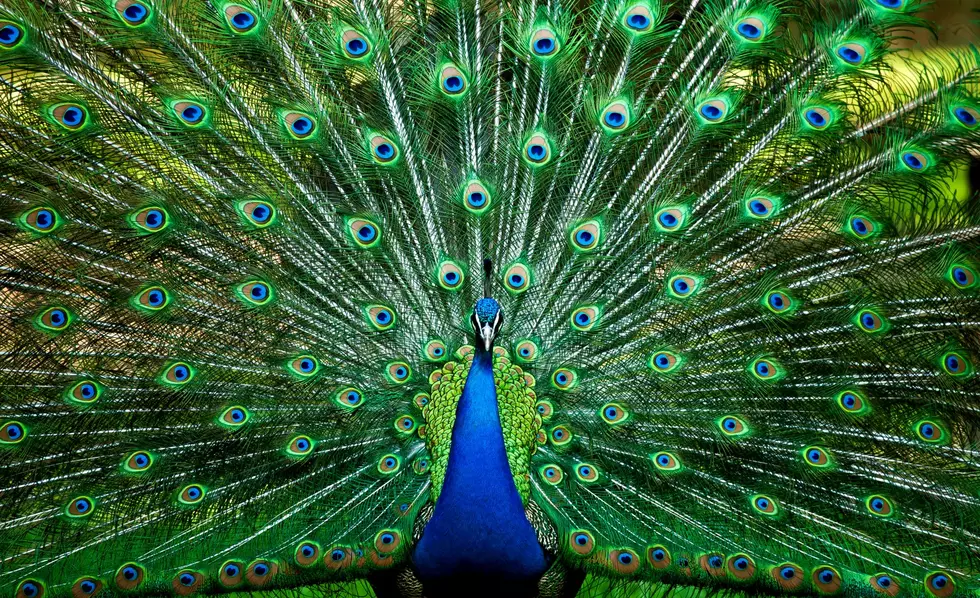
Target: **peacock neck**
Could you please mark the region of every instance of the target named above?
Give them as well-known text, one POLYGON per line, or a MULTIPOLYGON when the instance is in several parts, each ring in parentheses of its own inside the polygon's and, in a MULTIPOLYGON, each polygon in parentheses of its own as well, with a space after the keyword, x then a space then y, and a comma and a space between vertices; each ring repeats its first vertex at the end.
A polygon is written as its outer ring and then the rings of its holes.
POLYGON ((508 462, 497 402, 491 353, 477 349, 458 404, 445 480, 434 511, 415 550, 414 561, 420 578, 427 586, 454 578, 509 580, 519 584, 538 580, 547 566, 545 556, 529 523, 508 462))

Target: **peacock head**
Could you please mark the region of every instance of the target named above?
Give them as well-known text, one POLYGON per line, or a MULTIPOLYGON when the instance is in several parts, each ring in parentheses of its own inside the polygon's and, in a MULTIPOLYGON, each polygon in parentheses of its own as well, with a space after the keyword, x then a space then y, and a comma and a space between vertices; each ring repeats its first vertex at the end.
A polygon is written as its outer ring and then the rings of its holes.
POLYGON ((503 313, 499 303, 495 299, 488 297, 477 300, 471 319, 476 339, 475 343, 485 350, 490 351, 503 323, 503 313))

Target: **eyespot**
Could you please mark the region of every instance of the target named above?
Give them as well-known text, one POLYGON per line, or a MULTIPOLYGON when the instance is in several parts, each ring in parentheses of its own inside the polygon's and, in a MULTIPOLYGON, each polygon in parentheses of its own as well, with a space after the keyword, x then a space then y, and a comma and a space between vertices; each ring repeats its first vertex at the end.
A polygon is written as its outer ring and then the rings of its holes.
POLYGON ((390 329, 396 324, 396 315, 394 309, 381 305, 372 305, 365 308, 365 312, 370 323, 375 329, 381 331, 390 329))
POLYGON ((876 231, 876 225, 870 220, 862 216, 853 216, 848 221, 848 229, 850 233, 859 238, 867 238, 873 235, 876 231))
POLYGON ((273 287, 264 281, 256 280, 252 280, 239 285, 237 289, 240 298, 244 300, 247 304, 254 306, 260 306, 268 304, 274 300, 274 294, 273 287))
POLYGON ((205 123, 207 115, 207 109, 199 103, 188 100, 182 100, 172 104, 172 108, 180 123, 193 127, 205 123))
POLYGON ((552 415, 554 410, 553 406, 549 401, 545 400, 541 400, 536 404, 535 409, 537 413, 541 416, 542 420, 548 420, 552 415))
POLYGON ((610 132, 618 132, 623 130, 629 126, 630 122, 630 112, 626 104, 621 101, 615 101, 606 107, 602 114, 602 123, 605 129, 610 132))
POLYGON ((439 285, 446 290, 458 290, 462 286, 465 276, 463 270, 455 263, 451 261, 444 261, 439 266, 437 273, 439 285))
POLYGON ((131 562, 123 565, 118 569, 114 579, 117 587, 124 591, 129 591, 135 589, 142 584, 145 576, 145 569, 140 565, 131 562))
POLYGON ((370 138, 370 145, 372 152, 372 156, 377 163, 382 164, 389 164, 394 162, 398 156, 398 150, 395 143, 386 137, 376 134, 370 138))
POLYGON ((555 370, 552 376, 552 384, 557 388, 561 390, 569 390, 577 384, 577 375, 572 370, 565 368, 560 368, 555 370))
POLYGON ((647 551, 647 558, 651 566, 657 569, 664 569, 670 566, 671 558, 669 551, 664 546, 656 545, 648 548, 647 551))
POLYGON ((27 435, 27 431, 21 423, 16 421, 5 421, 0 427, 0 443, 5 444, 15 444, 21 442, 27 435))
POLYGON ((967 128, 971 129, 975 128, 980 121, 980 111, 970 106, 958 106, 953 109, 953 114, 957 121, 967 128))
POLYGON ((815 569, 812 575, 813 586, 822 593, 827 594, 837 593, 840 589, 842 584, 842 580, 838 571, 832 567, 824 565, 815 569))
POLYGON ((283 115, 283 121, 287 131, 292 138, 299 140, 311 138, 317 129, 317 122, 312 116, 298 112, 288 112, 283 115))
POLYGON ((534 165, 541 165, 545 164, 549 161, 551 153, 550 144, 544 135, 540 134, 533 134, 525 145, 525 158, 534 165))
POLYGON ((184 596, 194 593, 204 581, 203 575, 198 572, 189 570, 183 570, 176 575, 172 582, 172 586, 176 594, 184 596))
POLYGON ((653 462, 657 469, 663 472, 669 472, 681 470, 681 464, 678 458, 673 453, 667 452, 659 452, 651 456, 653 461, 653 462))
POLYGON ((810 446, 802 449, 802 455, 804 459, 804 462, 813 467, 820 468, 830 467, 831 463, 828 453, 823 448, 815 446, 810 446))
POLYGON ((898 594, 900 589, 898 582, 888 574, 880 573, 870 577, 869 581, 873 588, 879 592, 894 596, 898 594))
POLYGON ((786 314, 793 306, 793 302, 789 295, 781 291, 772 291, 767 293, 764 299, 764 304, 771 312, 779 314, 786 314))
POLYGON ((191 484, 182 488, 178 496, 178 500, 183 504, 188 505, 195 505, 201 502, 204 498, 207 490, 202 486, 198 484, 191 484))
POLYGON ((915 426, 915 431, 918 437, 925 442, 934 443, 942 442, 945 438, 945 430, 937 423, 927 420, 919 421, 915 426))
POLYGON ((608 559, 608 565, 617 573, 624 575, 628 575, 637 571, 641 563, 639 558, 636 553, 628 549, 619 549, 610 551, 608 559))
POLYGON ((736 30, 739 35, 746 40, 752 42, 757 42, 762 40, 765 34, 766 30, 764 23, 760 19, 753 17, 749 17, 743 19, 737 23, 736 30))
POLYGON ((90 404, 98 401, 101 396, 104 389, 99 383, 92 380, 83 380, 78 382, 68 389, 66 396, 68 400, 83 404, 90 404))
POLYGON ((343 51, 347 57, 355 60, 365 58, 370 52, 371 46, 366 37, 353 29, 347 29, 342 33, 340 42, 343 51))
POLYGON ((191 366, 184 362, 176 362, 166 367, 162 373, 160 379, 164 383, 172 385, 182 385, 190 382, 193 378, 196 372, 191 366))
POLYGON ((237 428, 245 424, 250 419, 251 415, 245 408, 238 406, 226 408, 218 418, 218 422, 224 426, 237 428))
POLYGON ((614 425, 625 423, 629 417, 629 413, 622 405, 615 403, 606 403, 599 411, 601 417, 607 424, 614 425))
POLYGON ((246 200, 238 203, 237 208, 240 213, 248 224, 258 228, 264 228, 275 222, 277 216, 277 212, 274 206, 266 201, 256 200, 246 200))
POLYGON ((836 398, 837 403, 845 412, 853 414, 859 414, 864 412, 867 408, 867 404, 863 396, 855 390, 846 390, 839 393, 836 398))
POLYGON ((80 496, 69 501, 65 508, 66 515, 73 518, 81 518, 90 516, 95 511, 95 505, 91 498, 84 496, 80 496))
POLYGON ((440 340, 434 339, 429 341, 425 344, 423 353, 426 360, 433 362, 440 362, 446 359, 448 352, 446 345, 440 340))
POLYGON ((546 28, 542 28, 535 31, 530 38, 530 44, 531 50, 536 56, 543 57, 554 55, 559 49, 559 43, 554 32, 546 28))
POLYGON ((940 571, 936 571, 929 574, 925 579, 925 587, 930 594, 939 598, 945 598, 952 595, 956 589, 956 585, 952 577, 945 573, 940 571))
POLYGON ((160 286, 154 286, 146 287, 133 298, 132 304, 139 309, 152 312, 160 311, 169 305, 171 298, 167 290, 160 286))
POLYGON ((423 475, 429 470, 430 462, 428 458, 424 456, 415 460, 412 465, 414 472, 418 475, 423 475))
POLYGON ((553 464, 549 464, 542 467, 538 470, 541 477, 546 483, 553 485, 559 485, 563 480, 564 474, 560 466, 553 464))
POLYGON ((399 532, 395 530, 382 530, 375 536, 375 547, 379 553, 384 555, 391 554, 397 550, 401 543, 401 536, 399 532))
POLYGON ((310 437, 303 435, 299 435, 290 440, 286 450, 289 455, 299 457, 304 457, 308 455, 312 452, 315 443, 310 437))
POLYGON ((756 512, 763 515, 772 516, 777 515, 779 510, 778 503, 770 497, 763 495, 755 495, 750 498, 751 505, 756 512))
POLYGON ((971 364, 963 356, 956 352, 947 352, 942 359, 943 369, 949 374, 953 376, 963 376, 969 374, 971 370, 971 364))
POLYGON ((702 119, 710 123, 717 123, 723 121, 727 114, 728 110, 728 106, 724 100, 718 99, 714 99, 701 103, 698 108, 698 112, 702 119))
POLYGON ((574 249, 581 251, 589 251, 593 250, 598 246, 601 236, 601 228, 598 221, 592 220, 579 225, 571 231, 570 239, 574 249))
POLYGON ((397 472, 400 467, 400 460, 396 455, 388 454, 381 458, 378 465, 378 470, 383 474, 391 474, 397 472))
POLYGON ((539 350, 538 346, 533 340, 521 340, 516 346, 514 351, 517 359, 519 362, 530 363, 537 359, 539 350))
POLYGON ((670 278, 668 282, 668 290, 671 296, 681 299, 687 298, 693 295, 698 289, 700 283, 697 279, 691 276, 683 275, 677 275, 670 278))
POLYGON ((52 332, 59 332, 68 328, 74 318, 72 314, 66 309, 62 307, 50 307, 43 310, 36 316, 35 321, 38 326, 45 330, 52 332))
POLYGON ((132 225, 145 232, 153 233, 162 231, 170 226, 170 217, 165 209, 158 207, 149 207, 141 210, 130 216, 129 220, 132 225))
MULTIPOLYGON (((688 569, 690 564, 688 558, 685 556, 681 556, 677 561, 678 566, 682 569, 688 569)), ((686 572, 690 575, 690 570, 686 572)))
POLYGON ((657 228, 662 232, 674 232, 679 230, 685 225, 686 215, 682 209, 677 207, 665 207, 658 211, 655 216, 657 228))
POLYGON ((644 33, 652 30, 654 19, 654 15, 648 6, 641 4, 635 4, 628 9, 624 15, 623 20, 623 24, 630 30, 637 33, 644 33))
POLYGON ((518 294, 522 293, 528 289, 531 281, 531 275, 529 267, 523 263, 518 262, 513 264, 503 273, 503 277, 505 288, 510 292, 514 294, 518 294))
POLYGON ((371 221, 360 218, 348 220, 348 230, 355 244, 361 248, 369 248, 377 246, 380 242, 381 238, 381 231, 377 224, 371 221))
POLYGON ((583 463, 577 466, 575 470, 576 476, 580 481, 587 483, 596 482, 599 478, 599 471, 593 464, 583 463))
POLYGON ((675 370, 679 366, 681 362, 680 358, 674 353, 667 351, 658 351, 651 356, 649 364, 654 371, 660 373, 668 373, 675 370))
POLYGON ((893 507, 891 501, 885 497, 880 495, 872 495, 865 500, 865 504, 869 512, 874 515, 882 517, 890 517, 893 513, 893 507))
POLYGON ((258 560, 251 563, 247 569, 245 576, 248 583, 254 586, 261 586, 271 581, 278 571, 278 565, 274 562, 263 560, 258 560))
POLYGON ((744 554, 737 554, 729 557, 727 563, 728 570, 736 579, 743 580, 751 579, 754 575, 756 570, 756 566, 752 558, 744 554))
POLYGON ((751 198, 746 201, 746 211, 750 217, 758 219, 766 219, 773 215, 775 207, 773 200, 761 196, 751 198))
POLYGON ((859 65, 863 63, 866 57, 867 51, 865 47, 858 43, 845 43, 837 47, 836 51, 836 55, 849 65, 859 65))
POLYGON ((18 46, 25 39, 24 30, 19 24, 7 21, 0 21, 0 49, 9 50, 18 46))
POLYGON ((123 469, 130 473, 141 473, 149 470, 155 460, 152 454, 146 451, 137 451, 130 454, 125 460, 123 464, 123 469))
POLYGON ((397 432, 406 434, 411 433, 415 430, 416 424, 415 419, 408 415, 401 415, 394 421, 394 427, 397 432))
POLYGON ((87 111, 83 106, 73 103, 64 103, 53 106, 50 110, 50 113, 57 123, 66 129, 74 131, 82 129, 86 125, 89 116, 87 111))
POLYGON ((131 26, 136 27, 146 23, 150 16, 150 8, 143 2, 136 0, 117 0, 114 7, 120 17, 125 24, 131 26))
POLYGON ((859 312, 855 318, 858 326, 863 331, 871 333, 880 332, 886 329, 886 322, 873 310, 866 309, 859 312))
POLYGON ((877 0, 877 4, 885 8, 893 10, 897 10, 903 8, 904 4, 904 0, 877 0))
POLYGON ((327 554, 324 560, 327 568, 334 570, 342 569, 353 563, 353 553, 348 547, 333 547, 327 554))
POLYGON ((907 151, 902 153, 902 161, 905 166, 914 171, 923 171, 929 164, 929 159, 924 153, 915 151, 907 151))
POLYGON ((731 415, 724 417, 717 422, 723 434, 727 436, 740 436, 747 433, 748 429, 743 420, 736 416, 731 415))
POLYGON ((588 306, 579 308, 572 312, 570 319, 571 325, 575 330, 582 331, 587 331, 593 328, 598 321, 599 311, 598 307, 594 306, 588 306))
POLYGON ((389 364, 386 368, 389 380, 398 384, 402 384, 408 382, 411 376, 411 370, 409 365, 404 362, 394 362, 389 364))
POLYGON ((445 94, 452 96, 458 96, 464 93, 467 86, 467 82, 466 78, 460 70, 452 65, 448 65, 442 68, 439 78, 441 91, 445 94))
POLYGON ((724 555, 716 553, 704 555, 700 558, 700 565, 705 571, 714 577, 722 577, 725 575, 724 566, 724 555))
POLYGON ((224 14, 227 22, 232 31, 239 34, 244 34, 256 28, 258 20, 255 14, 251 11, 242 6, 233 4, 227 6, 224 10, 224 14))
POLYGON ((949 278, 956 287, 962 289, 966 289, 972 287, 976 282, 976 276, 973 270, 967 266, 960 264, 953 264, 950 268, 948 274, 949 278))
POLYGON ((33 232, 45 234, 51 232, 57 228, 61 222, 59 214, 53 208, 47 207, 38 207, 20 215, 19 222, 33 232))
POLYGON ((71 588, 71 594, 73 598, 86 598, 100 593, 104 587, 101 581, 92 577, 83 577, 76 581, 71 588))
POLYGON ((319 560, 320 548, 317 544, 306 540, 298 545, 295 552, 295 562, 302 567, 309 567, 315 564, 319 560))
POLYGON ((816 106, 808 108, 804 111, 804 117, 807 125, 814 129, 821 130, 826 129, 832 122, 833 117, 830 111, 822 107, 816 106))
POLYGON ((557 446, 562 446, 568 444, 572 439, 572 433, 566 426, 560 425, 552 429, 550 435, 549 434, 552 443, 557 446))
POLYGON ((426 393, 417 393, 413 400, 414 404, 421 410, 427 405, 428 405, 431 399, 430 395, 426 393))
POLYGON ((470 181, 464 189, 464 204, 467 209, 472 212, 478 214, 485 212, 490 205, 491 201, 491 197, 487 189, 478 181, 470 181))
POLYGON ((577 554, 581 556, 587 556, 594 550, 594 538, 590 532, 583 530, 578 530, 571 533, 569 537, 569 543, 572 550, 577 554))
POLYGON ((801 586, 804 580, 804 574, 802 570, 799 566, 792 563, 785 563, 775 567, 771 570, 771 574, 779 586, 787 590, 793 590, 801 586))
POLYGON ((320 365, 317 359, 311 355, 300 355, 287 362, 287 367, 290 372, 302 378, 308 378, 314 376, 320 370, 320 365))
POLYGON ((336 400, 342 406, 353 409, 359 407, 363 402, 363 395, 359 389, 349 387, 342 390, 338 393, 336 400))
POLYGON ((244 577, 245 567, 244 563, 237 561, 227 561, 219 568, 219 580, 222 585, 226 587, 232 587, 236 586, 242 582, 244 577))
POLYGON ((750 372, 758 379, 766 381, 773 381, 780 377, 781 371, 778 365, 772 360, 763 358, 759 358, 750 363, 750 372))

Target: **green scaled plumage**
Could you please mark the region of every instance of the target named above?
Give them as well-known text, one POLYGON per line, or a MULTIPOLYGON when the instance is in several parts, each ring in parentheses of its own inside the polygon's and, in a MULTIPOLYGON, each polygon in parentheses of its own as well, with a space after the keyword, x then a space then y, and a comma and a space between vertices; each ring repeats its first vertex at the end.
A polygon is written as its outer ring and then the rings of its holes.
POLYGON ((318 586, 367 579, 380 595, 422 596, 412 557, 444 482, 459 402, 474 350, 469 314, 482 296, 481 263, 493 259, 489 289, 506 314, 495 350, 496 393, 510 474, 551 565, 540 581, 540 596, 583 594, 666 592, 677 585, 755 594, 948 597, 980 592, 980 385, 980 213, 976 197, 949 182, 980 149, 978 61, 974 50, 894 51, 900 32, 927 28, 918 0, 536 3, 354 1, 335 5, 295 0, 0 0, 0 592, 19 598, 194 594, 318 586))

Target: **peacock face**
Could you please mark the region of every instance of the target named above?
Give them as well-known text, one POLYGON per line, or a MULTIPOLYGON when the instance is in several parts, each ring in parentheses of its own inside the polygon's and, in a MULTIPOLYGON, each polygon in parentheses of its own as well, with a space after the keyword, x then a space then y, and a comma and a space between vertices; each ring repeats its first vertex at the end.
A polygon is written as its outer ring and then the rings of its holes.
POLYGON ((493 298, 485 297, 477 301, 471 319, 475 334, 477 345, 481 345, 486 351, 490 350, 496 337, 500 330, 503 322, 503 313, 499 303, 493 298))

